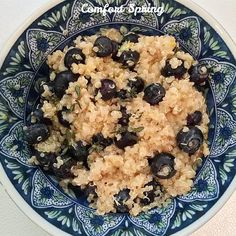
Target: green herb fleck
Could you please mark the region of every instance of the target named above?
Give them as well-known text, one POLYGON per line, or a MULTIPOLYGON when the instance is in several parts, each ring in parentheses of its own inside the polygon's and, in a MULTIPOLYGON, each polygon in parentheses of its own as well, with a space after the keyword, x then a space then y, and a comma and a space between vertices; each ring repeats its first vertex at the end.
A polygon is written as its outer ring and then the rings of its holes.
POLYGON ((77 95, 79 98, 81 93, 80 92, 80 87, 77 85, 75 88, 75 90, 77 94, 77 95))
POLYGON ((142 131, 144 128, 142 125, 141 127, 133 128, 131 128, 132 132, 138 133, 142 131))
POLYGON ((67 147, 63 149, 61 154, 62 156, 66 154, 68 150, 68 147, 67 147))
POLYGON ((128 127, 126 126, 122 126, 124 127, 120 127, 116 132, 118 134, 125 133, 123 132, 127 131, 128 127))
POLYGON ((75 104, 74 104, 70 107, 69 112, 73 112, 75 108, 75 104))
POLYGON ((79 101, 77 101, 77 103, 80 108, 81 109, 82 109, 81 105, 79 101))
POLYGON ((66 132, 66 140, 69 142, 67 143, 72 143, 75 138, 75 134, 71 131, 67 129, 66 132))
POLYGON ((93 144, 95 145, 91 145, 93 146, 89 149, 89 153, 95 152, 99 152, 103 150, 104 149, 101 145, 97 144, 93 144))

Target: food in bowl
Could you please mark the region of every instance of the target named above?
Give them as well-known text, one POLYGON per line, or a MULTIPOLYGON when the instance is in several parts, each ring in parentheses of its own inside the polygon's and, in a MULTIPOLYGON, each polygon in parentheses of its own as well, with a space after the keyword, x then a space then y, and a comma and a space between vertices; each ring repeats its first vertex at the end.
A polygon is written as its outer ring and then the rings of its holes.
POLYGON ((196 62, 191 55, 180 49, 178 44, 173 36, 148 36, 132 33, 122 36, 117 29, 102 29, 98 34, 90 36, 78 36, 72 45, 66 46, 63 51, 58 50, 48 56, 47 63, 51 71, 47 78, 38 79, 35 86, 41 97, 40 103, 35 111, 31 112, 31 123, 25 130, 27 139, 33 150, 31 161, 40 166, 49 173, 56 176, 64 188, 70 187, 76 192, 85 195, 91 207, 97 209, 97 214, 105 214, 111 212, 124 213, 128 212, 133 215, 137 215, 141 212, 168 203, 170 198, 188 193, 193 185, 193 180, 196 174, 196 167, 200 162, 202 157, 209 154, 207 141, 209 120, 206 103, 202 92, 198 90, 199 86, 205 84, 209 75, 207 67, 196 62))

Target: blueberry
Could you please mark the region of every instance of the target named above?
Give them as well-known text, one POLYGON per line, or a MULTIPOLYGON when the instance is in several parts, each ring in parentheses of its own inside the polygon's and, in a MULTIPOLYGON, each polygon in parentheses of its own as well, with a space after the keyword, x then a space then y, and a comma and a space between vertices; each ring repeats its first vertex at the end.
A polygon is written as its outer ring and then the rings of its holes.
POLYGON ((54 84, 54 91, 56 95, 58 98, 62 98, 65 93, 65 92, 68 88, 70 82, 75 82, 77 80, 78 76, 74 75, 71 71, 64 71, 57 74, 54 84))
POLYGON ((202 119, 202 113, 199 111, 195 111, 195 112, 188 115, 187 118, 187 124, 188 126, 192 126, 199 125, 201 123, 202 119))
POLYGON ((189 71, 190 77, 190 81, 196 83, 194 84, 198 85, 202 84, 208 80, 209 76, 209 71, 207 67, 205 66, 207 65, 202 64, 198 64, 196 65, 191 67, 189 71))
POLYGON ((48 118, 46 118, 45 119, 44 114, 41 108, 36 109, 34 112, 31 113, 31 119, 32 123, 43 123, 47 125, 52 125, 52 121, 48 118))
POLYGON ((138 43, 139 35, 133 33, 129 33, 131 34, 127 34, 126 37, 125 35, 122 41, 122 43, 127 42, 129 42, 138 43))
POLYGON ((176 170, 174 169, 175 163, 175 157, 172 155, 168 153, 161 153, 154 155, 155 156, 151 159, 149 159, 150 169, 151 167, 151 172, 157 177, 161 179, 167 179, 171 178, 176 174, 176 170))
POLYGON ((69 111, 64 107, 63 108, 63 109, 57 112, 57 114, 58 120, 60 124, 67 128, 70 128, 70 123, 66 120, 64 119, 63 115, 67 112, 69 111))
POLYGON ((103 149, 104 149, 108 146, 112 145, 113 141, 111 138, 104 138, 104 136, 100 133, 95 135, 92 137, 92 143, 93 145, 97 145, 101 147, 103 149))
POLYGON ((114 61, 118 61, 119 60, 119 56, 118 58, 117 54, 120 46, 118 42, 114 41, 112 41, 112 58, 114 61))
POLYGON ((117 213, 128 213, 129 211, 129 209, 127 205, 123 204, 118 204, 120 205, 115 205, 115 206, 117 213))
POLYGON ((112 42, 108 37, 104 36, 101 36, 97 38, 94 44, 94 48, 95 47, 97 48, 96 55, 99 57, 105 57, 111 55, 113 51, 113 47, 112 42))
POLYGON ((35 83, 34 88, 37 93, 41 95, 43 94, 45 90, 44 91, 44 86, 47 85, 50 91, 53 92, 54 92, 53 86, 54 88, 53 82, 49 81, 49 79, 45 77, 40 77, 42 78, 37 79, 35 83))
POLYGON ((102 99, 105 101, 109 100, 115 97, 116 95, 116 86, 115 82, 109 79, 103 79, 101 82, 101 88, 99 90, 102 96, 102 99))
POLYGON ((130 95, 128 91, 124 89, 120 89, 122 90, 118 91, 116 96, 121 99, 124 100, 131 97, 130 96, 130 95))
POLYGON ((90 198, 92 197, 93 199, 98 197, 97 193, 96 192, 96 185, 93 183, 91 182, 85 187, 84 192, 86 197, 90 197, 90 198))
POLYGON ((54 153, 50 153, 40 152, 36 150, 35 150, 33 154, 34 155, 35 155, 38 162, 39 162, 40 166, 47 170, 51 170, 53 166, 53 165, 56 161, 56 154, 54 153))
POLYGON ((69 147, 68 150, 67 155, 71 157, 77 161, 80 162, 86 162, 89 154, 89 148, 92 146, 88 145, 85 145, 82 141, 78 141, 78 142, 74 144, 75 145, 69 147))
POLYGON ((138 142, 138 138, 136 134, 137 133, 127 131, 120 133, 121 137, 118 141, 116 138, 115 143, 115 144, 118 148, 123 149, 128 146, 132 146, 136 144, 138 142))
POLYGON ((27 128, 25 132, 27 142, 32 145, 33 144, 39 143, 45 141, 50 135, 50 133, 48 127, 44 124, 35 124, 28 127, 27 128))
POLYGON ((69 69, 70 69, 73 63, 78 64, 85 64, 85 56, 82 51, 81 49, 77 48, 73 48, 69 50, 68 50, 65 56, 64 61, 65 66, 69 69))
POLYGON ((126 107, 124 107, 122 106, 120 110, 122 114, 122 116, 123 117, 119 118, 118 123, 119 124, 123 126, 128 126, 129 120, 129 119, 131 115, 127 113, 127 111, 126 107))
POLYGON ((63 163, 58 169, 54 164, 53 167, 53 171, 56 177, 61 178, 59 179, 73 178, 74 176, 71 171, 71 168, 77 164, 76 161, 71 158, 67 156, 62 156, 64 157, 61 157, 63 161, 63 163))
POLYGON ((158 182, 153 179, 153 180, 146 184, 145 187, 148 186, 152 186, 153 188, 152 190, 146 191, 142 194, 144 194, 144 198, 141 198, 140 200, 140 204, 144 206, 151 204, 153 201, 154 203, 155 197, 158 197, 162 194, 160 193, 156 193, 157 190, 161 190, 161 186, 158 182))
POLYGON ((133 91, 137 94, 143 91, 145 84, 143 79, 139 77, 135 77, 135 78, 131 80, 131 78, 128 83, 128 87, 130 87, 132 91, 133 91))
POLYGON ((165 67, 161 70, 161 74, 165 77, 175 76, 176 78, 180 79, 187 71, 188 70, 184 67, 184 63, 182 60, 182 64, 175 69, 172 68, 170 63, 168 62, 170 61, 167 61, 165 67))
POLYGON ((143 99, 151 105, 156 105, 160 103, 158 102, 161 102, 165 96, 166 93, 164 88, 161 84, 157 83, 152 83, 154 84, 151 84, 147 87, 146 87, 144 91, 144 95, 143 99))
POLYGON ((139 60, 140 56, 140 55, 137 51, 133 51, 129 50, 130 51, 123 51, 120 57, 120 61, 123 65, 125 67, 131 69, 133 69, 139 60))
POLYGON ((125 213, 129 211, 129 209, 127 205, 125 203, 130 197, 129 192, 130 194, 130 190, 128 189, 124 189, 120 191, 119 192, 119 193, 115 195, 114 194, 115 200, 115 204, 114 204, 116 209, 118 213, 125 213))
POLYGON ((180 130, 176 137, 179 148, 185 152, 191 155, 193 154, 199 149, 203 142, 203 135, 200 129, 196 127, 185 127, 184 129, 180 130))

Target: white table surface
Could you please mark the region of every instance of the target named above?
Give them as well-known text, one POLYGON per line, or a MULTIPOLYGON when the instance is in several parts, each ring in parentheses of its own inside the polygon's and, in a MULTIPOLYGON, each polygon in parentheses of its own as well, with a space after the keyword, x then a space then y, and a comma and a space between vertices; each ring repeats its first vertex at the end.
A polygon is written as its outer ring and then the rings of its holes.
MULTIPOLYGON (((0 236, 49 236, 41 228, 30 221, 16 206, 5 192, 2 186, 0 184, 0 236)), ((0 51, 7 40, 15 31, 37 8, 50 0, 0 0, 0 51)), ((225 205, 212 219, 196 232, 191 235, 193 236, 205 236, 209 235, 220 236, 236 236, 236 192, 225 205)), ((217 0, 193 0, 214 16, 224 27, 236 42, 236 0, 227 0, 221 1, 217 0)))

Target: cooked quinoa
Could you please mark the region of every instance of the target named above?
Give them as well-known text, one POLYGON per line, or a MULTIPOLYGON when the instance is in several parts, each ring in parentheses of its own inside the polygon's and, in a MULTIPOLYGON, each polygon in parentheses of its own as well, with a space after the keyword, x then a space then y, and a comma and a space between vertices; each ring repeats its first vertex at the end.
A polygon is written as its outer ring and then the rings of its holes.
MULTIPOLYGON (((43 117, 39 123, 47 124, 48 129, 35 142, 31 142, 35 148, 34 161, 47 170, 51 170, 61 181, 85 192, 91 207, 95 208, 98 214, 102 215, 110 212, 128 212, 132 215, 137 215, 141 212, 168 203, 169 199, 190 192, 196 173, 196 167, 203 157, 209 154, 207 142, 209 119, 204 95, 196 89, 196 85, 203 83, 204 73, 199 75, 196 70, 200 66, 190 55, 180 49, 174 37, 170 36, 148 36, 132 34, 124 37, 117 29, 103 30, 96 35, 86 37, 78 36, 74 43, 73 47, 68 46, 62 51, 58 50, 48 56, 47 64, 53 72, 48 77, 48 81, 39 85, 43 88, 41 95, 43 117), (65 77, 68 81, 66 85, 60 83, 65 77), (74 48, 79 49, 76 54, 71 53, 74 48), (188 143, 188 137, 197 137, 188 143), (111 91, 106 94, 106 88, 111 91), (67 75, 61 76, 66 71, 67 75), (156 92, 157 97, 153 99, 156 92)), ((36 122, 35 113, 32 113, 32 122, 36 122)))

